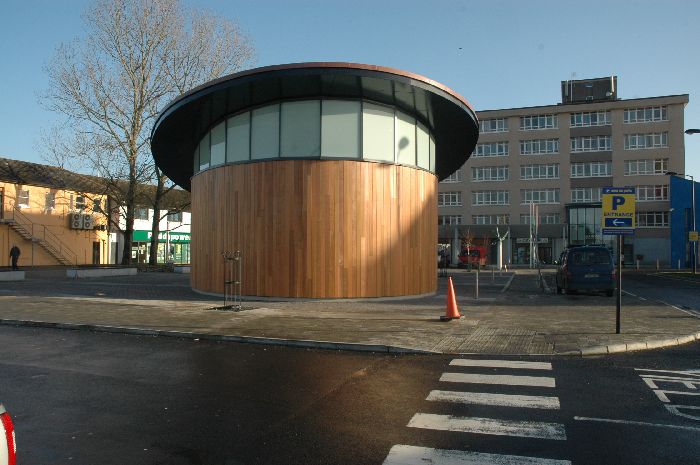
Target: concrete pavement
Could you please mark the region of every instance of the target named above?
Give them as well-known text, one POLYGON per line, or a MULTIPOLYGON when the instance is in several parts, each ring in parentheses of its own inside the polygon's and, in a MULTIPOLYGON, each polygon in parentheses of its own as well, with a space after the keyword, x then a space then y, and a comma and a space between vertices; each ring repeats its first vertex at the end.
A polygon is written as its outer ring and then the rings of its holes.
MULTIPOLYGON (((443 322, 438 318, 445 313, 447 278, 440 278, 437 295, 414 299, 394 299, 343 301, 291 301, 245 300, 241 312, 219 310, 223 301, 195 293, 189 287, 189 275, 151 272, 119 277, 80 279, 67 279, 65 269, 50 269, 26 269, 26 281, 0 283, 0 324, 29 325, 211 339, 334 349, 419 353, 471 353, 501 355, 596 355, 669 346, 700 340, 700 319, 673 307, 628 296, 623 297, 622 334, 615 334, 615 299, 599 295, 557 295, 540 288, 537 272, 530 270, 518 270, 505 273, 481 272, 479 278, 479 299, 475 298, 475 272, 451 270, 462 320, 443 322)), ((549 270, 544 277, 551 282, 553 276, 549 270)))

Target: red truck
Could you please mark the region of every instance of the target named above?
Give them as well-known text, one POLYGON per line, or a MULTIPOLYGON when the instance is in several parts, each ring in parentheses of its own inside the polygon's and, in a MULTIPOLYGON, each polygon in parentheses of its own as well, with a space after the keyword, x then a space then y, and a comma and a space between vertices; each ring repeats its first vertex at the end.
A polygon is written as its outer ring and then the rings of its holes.
POLYGON ((478 265, 477 264, 482 266, 486 264, 488 256, 488 253, 486 248, 482 246, 471 246, 463 248, 461 253, 459 255, 459 267, 466 267, 470 264, 473 266, 478 265))

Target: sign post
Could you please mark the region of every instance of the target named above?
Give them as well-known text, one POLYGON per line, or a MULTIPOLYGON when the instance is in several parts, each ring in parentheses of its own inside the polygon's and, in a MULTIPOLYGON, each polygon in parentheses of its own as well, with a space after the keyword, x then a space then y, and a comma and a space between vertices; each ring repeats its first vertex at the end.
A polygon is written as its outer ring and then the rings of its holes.
POLYGON ((636 206, 635 207, 636 195, 635 188, 631 187, 618 188, 614 187, 603 187, 601 192, 602 208, 602 223, 603 227, 602 234, 607 235, 618 235, 618 243, 617 287, 616 302, 616 334, 620 334, 620 323, 622 288, 622 267, 623 245, 622 236, 629 235, 634 235, 636 224, 635 220, 636 206))

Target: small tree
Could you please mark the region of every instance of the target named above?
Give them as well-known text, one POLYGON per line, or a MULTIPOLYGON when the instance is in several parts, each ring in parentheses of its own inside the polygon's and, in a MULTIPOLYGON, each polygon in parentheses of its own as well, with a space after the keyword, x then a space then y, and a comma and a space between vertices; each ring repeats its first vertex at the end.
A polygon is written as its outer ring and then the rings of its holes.
POLYGON ((123 264, 130 263, 135 209, 140 184, 154 181, 154 169, 148 139, 152 125, 167 102, 187 89, 205 81, 242 68, 253 59, 254 50, 249 40, 234 23, 203 12, 184 10, 178 0, 97 0, 85 13, 84 18, 88 34, 83 40, 59 46, 54 60, 45 67, 49 78, 49 87, 43 102, 47 108, 64 116, 59 133, 68 137, 68 143, 57 142, 50 145, 54 156, 74 158, 82 168, 91 168, 93 172, 118 187, 111 193, 124 209, 125 225, 120 229, 124 236, 123 264))

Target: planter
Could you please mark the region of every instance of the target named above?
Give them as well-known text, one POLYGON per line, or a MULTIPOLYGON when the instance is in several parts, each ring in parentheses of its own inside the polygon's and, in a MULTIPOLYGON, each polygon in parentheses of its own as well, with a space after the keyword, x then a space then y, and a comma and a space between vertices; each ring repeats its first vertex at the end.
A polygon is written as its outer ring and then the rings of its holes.
POLYGON ((25 271, 13 271, 0 271, 0 281, 21 281, 25 280, 25 271))
POLYGON ((137 275, 137 268, 89 268, 83 269, 77 268, 79 269, 67 269, 66 272, 68 278, 82 278, 105 277, 118 276, 137 275))

